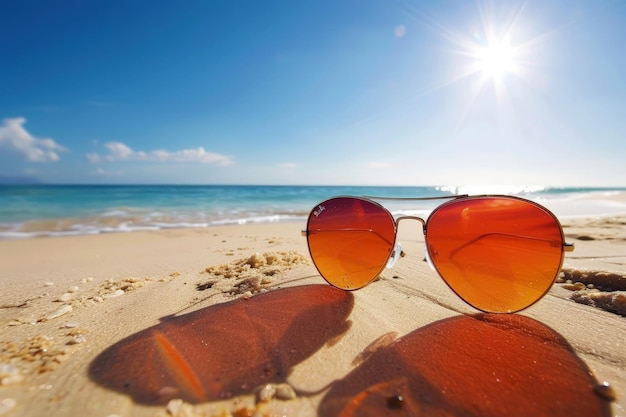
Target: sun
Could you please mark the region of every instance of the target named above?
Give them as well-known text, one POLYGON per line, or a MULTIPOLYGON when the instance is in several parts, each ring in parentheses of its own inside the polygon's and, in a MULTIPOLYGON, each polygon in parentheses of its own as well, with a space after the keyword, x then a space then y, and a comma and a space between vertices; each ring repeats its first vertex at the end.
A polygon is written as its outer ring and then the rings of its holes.
POLYGON ((474 52, 477 68, 482 74, 485 77, 497 79, 501 79, 506 74, 516 72, 520 64, 516 59, 516 50, 508 41, 491 40, 487 46, 481 47, 477 47, 474 52))
POLYGON ((418 94, 424 95, 456 85, 454 91, 460 114, 457 125, 461 126, 475 110, 479 114, 493 114, 500 118, 514 119, 519 109, 516 105, 518 97, 530 97, 533 92, 532 87, 545 85, 547 78, 545 61, 551 40, 560 33, 557 28, 542 28, 524 1, 517 5, 485 0, 476 0, 478 8, 476 13, 464 15, 460 21, 455 17, 451 23, 444 23, 419 10, 410 10, 425 27, 431 29, 436 36, 432 43, 444 59, 434 82, 425 86, 418 94))

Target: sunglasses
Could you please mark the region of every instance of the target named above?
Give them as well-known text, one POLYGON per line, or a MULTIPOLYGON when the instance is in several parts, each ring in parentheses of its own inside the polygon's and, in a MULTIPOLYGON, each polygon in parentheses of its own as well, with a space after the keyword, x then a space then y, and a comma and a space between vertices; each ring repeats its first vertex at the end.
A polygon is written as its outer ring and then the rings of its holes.
POLYGON ((447 197, 398 199, 388 198, 339 196, 329 199, 317 205, 308 216, 306 229, 302 233, 306 238, 311 257, 321 276, 331 285, 346 290, 355 290, 366 286, 381 274, 385 268, 391 268, 402 253, 400 245, 396 243, 397 228, 401 220, 413 219, 422 223, 426 246, 426 257, 430 265, 459 297, 478 310, 497 313, 512 313, 527 308, 545 295, 559 274, 565 252, 574 251, 574 244, 565 243, 562 228, 556 216, 544 207, 534 202, 517 197, 494 195, 474 196, 460 195, 447 197), (436 207, 425 221, 418 216, 402 216, 395 219, 389 211, 375 200, 431 200, 450 199, 436 207))

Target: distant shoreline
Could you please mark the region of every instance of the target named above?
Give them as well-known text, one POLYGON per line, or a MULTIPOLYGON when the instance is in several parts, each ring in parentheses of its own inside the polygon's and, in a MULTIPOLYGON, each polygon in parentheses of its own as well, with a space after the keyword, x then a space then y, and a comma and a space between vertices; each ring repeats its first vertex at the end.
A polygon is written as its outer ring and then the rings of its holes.
MULTIPOLYGON (((503 194, 514 195, 536 201, 555 213, 560 218, 578 218, 599 217, 626 214, 626 188, 593 188, 589 187, 555 188, 531 186, 524 187, 516 186, 420 187, 317 186, 183 185, 90 185, 32 184, 28 185, 0 185, 0 239, 15 239, 46 236, 84 235, 123 232, 268 223, 304 222, 313 206, 330 197, 340 195, 371 195, 385 197, 427 197, 463 194, 503 194)), ((383 205, 395 216, 406 215, 426 217, 441 201, 382 201, 383 205)))

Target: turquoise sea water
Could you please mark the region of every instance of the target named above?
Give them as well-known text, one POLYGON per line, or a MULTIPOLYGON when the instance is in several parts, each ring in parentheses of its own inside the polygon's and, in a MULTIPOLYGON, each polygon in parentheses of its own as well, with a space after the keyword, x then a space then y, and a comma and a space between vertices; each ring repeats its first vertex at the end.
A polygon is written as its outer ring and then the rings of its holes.
MULTIPOLYGON (((132 231, 187 227, 205 227, 218 225, 281 222, 304 222, 315 203, 336 195, 369 195, 389 197, 420 197, 459 194, 505 194, 521 196, 542 203, 560 217, 626 214, 626 188, 564 188, 481 186, 457 187, 384 187, 331 186, 237 186, 111 185, 0 185, 0 239, 132 231)), ((433 207, 442 202, 417 201, 405 202, 385 201, 384 205, 395 215, 417 215, 426 216, 433 207)))

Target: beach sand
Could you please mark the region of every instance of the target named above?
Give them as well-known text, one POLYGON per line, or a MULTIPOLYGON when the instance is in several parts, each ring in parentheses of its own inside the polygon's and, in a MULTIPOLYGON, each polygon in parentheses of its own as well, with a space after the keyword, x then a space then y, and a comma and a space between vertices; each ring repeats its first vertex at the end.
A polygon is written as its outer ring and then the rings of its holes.
POLYGON ((375 282, 359 291, 346 292, 332 288, 318 275, 309 257, 305 238, 300 235, 301 224, 270 224, 0 241, 0 416, 228 416, 475 415, 626 416, 626 216, 596 219, 567 219, 562 221, 567 240, 576 244, 576 251, 566 254, 563 277, 541 301, 517 315, 482 315, 462 302, 425 263, 423 236, 418 228, 402 224, 399 238, 407 255, 375 282))

